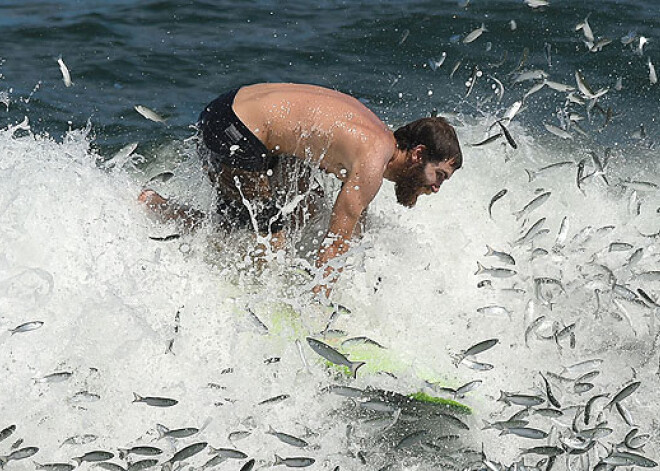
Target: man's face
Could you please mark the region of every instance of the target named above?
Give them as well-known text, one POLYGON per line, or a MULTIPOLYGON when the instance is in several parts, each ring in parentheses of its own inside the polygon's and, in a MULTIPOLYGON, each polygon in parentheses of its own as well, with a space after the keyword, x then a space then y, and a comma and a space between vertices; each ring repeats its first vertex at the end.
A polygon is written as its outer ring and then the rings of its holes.
POLYGON ((439 189, 441 185, 446 179, 450 178, 454 171, 453 166, 453 160, 443 162, 411 163, 407 170, 395 184, 395 191, 398 203, 408 207, 414 207, 420 195, 436 193, 439 189))

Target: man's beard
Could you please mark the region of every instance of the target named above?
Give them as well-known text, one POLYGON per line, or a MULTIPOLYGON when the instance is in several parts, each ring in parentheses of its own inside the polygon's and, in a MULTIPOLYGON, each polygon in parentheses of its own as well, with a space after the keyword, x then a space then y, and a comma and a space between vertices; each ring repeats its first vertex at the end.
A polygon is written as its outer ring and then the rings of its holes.
POLYGON ((420 194, 419 190, 424 186, 426 180, 424 170, 426 166, 422 163, 418 163, 410 167, 398 180, 395 184, 395 192, 398 203, 410 208, 415 206, 417 199, 420 194))

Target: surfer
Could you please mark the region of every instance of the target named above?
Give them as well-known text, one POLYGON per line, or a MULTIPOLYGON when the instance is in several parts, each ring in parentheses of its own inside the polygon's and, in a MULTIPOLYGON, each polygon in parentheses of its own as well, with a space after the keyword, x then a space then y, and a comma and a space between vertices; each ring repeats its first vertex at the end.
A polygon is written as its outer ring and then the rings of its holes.
MULTIPOLYGON (((304 163, 296 178, 296 196, 304 199, 322 195, 322 189, 312 173, 316 169, 335 175, 343 184, 334 204, 326 236, 319 249, 316 264, 324 268, 324 280, 329 281, 334 270, 327 262, 348 250, 351 238, 359 231, 358 227, 367 207, 377 194, 384 179, 394 182, 397 201, 407 207, 413 207, 420 195, 436 193, 440 187, 462 164, 462 154, 454 128, 441 118, 422 118, 393 131, 360 101, 348 95, 318 86, 302 84, 256 84, 235 89, 218 97, 203 110, 198 121, 200 154, 206 171, 218 194, 217 222, 225 228, 247 227, 269 237, 273 247, 281 247, 287 222, 292 214, 286 198, 291 182, 291 172, 283 171, 287 162, 304 163)), ((204 216, 201 212, 171 203, 152 190, 144 190, 138 199, 166 219, 183 219, 188 226, 193 226, 204 216)))

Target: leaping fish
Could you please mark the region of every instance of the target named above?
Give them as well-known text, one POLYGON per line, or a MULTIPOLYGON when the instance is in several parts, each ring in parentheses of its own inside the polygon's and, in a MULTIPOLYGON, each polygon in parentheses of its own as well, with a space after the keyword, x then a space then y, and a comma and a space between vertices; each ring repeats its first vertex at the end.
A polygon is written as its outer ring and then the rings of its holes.
POLYGON ((650 82, 653 86, 654 85, 658 82, 658 80, 655 68, 649 57, 648 61, 649 75, 650 82))
POLYGON ((482 25, 478 28, 469 33, 463 40, 464 45, 472 42, 482 35, 485 32, 489 32, 486 28, 484 23, 482 23, 482 25))
POLYGON ((347 357, 328 345, 311 337, 307 337, 307 341, 310 346, 317 354, 334 364, 340 365, 348 367, 353 378, 355 378, 359 368, 365 364, 365 362, 356 362, 350 361, 347 357))
POLYGON ((147 119, 154 121, 154 122, 165 123, 166 120, 158 114, 152 110, 148 108, 141 105, 137 105, 133 108, 141 115, 147 119))
POLYGON ((70 87, 74 84, 73 83, 71 79, 70 73, 61 56, 57 59, 63 78, 63 81, 66 87, 70 87))

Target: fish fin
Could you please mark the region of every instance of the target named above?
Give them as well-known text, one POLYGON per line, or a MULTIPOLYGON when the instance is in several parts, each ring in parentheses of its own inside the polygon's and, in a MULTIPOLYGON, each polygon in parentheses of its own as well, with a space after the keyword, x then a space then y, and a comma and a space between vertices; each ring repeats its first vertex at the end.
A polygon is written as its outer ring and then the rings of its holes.
POLYGON ((524 169, 528 176, 528 182, 532 182, 533 181, 535 177, 532 171, 528 170, 529 169, 524 169))
POLYGON ((356 378, 357 372, 357 370, 361 367, 367 363, 365 362, 360 361, 358 362, 352 362, 350 367, 351 375, 354 378, 356 378))

